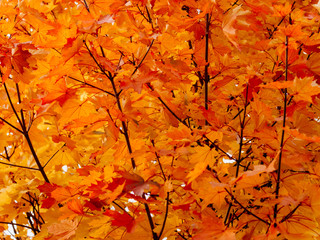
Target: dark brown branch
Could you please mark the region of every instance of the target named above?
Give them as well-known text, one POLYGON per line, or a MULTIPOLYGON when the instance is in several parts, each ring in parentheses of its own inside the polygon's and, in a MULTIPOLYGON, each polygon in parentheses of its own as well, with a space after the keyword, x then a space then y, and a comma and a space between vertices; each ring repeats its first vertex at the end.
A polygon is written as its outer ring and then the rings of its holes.
POLYGON ((292 217, 292 216, 295 212, 301 205, 303 203, 300 202, 290 213, 283 217, 279 223, 282 223, 292 217))
POLYGON ((149 22, 149 20, 141 10, 139 6, 138 5, 137 3, 137 7, 140 13, 144 19, 148 22, 149 22))
POLYGON ((10 222, 0 221, 0 224, 8 224, 9 226, 9 224, 22 227, 30 229, 33 229, 31 227, 24 225, 10 222))
POLYGON ((22 168, 31 170, 35 170, 39 171, 39 169, 37 168, 30 167, 18 165, 4 162, 0 162, 0 164, 6 165, 14 167, 22 168))
MULTIPOLYGON (((209 19, 209 15, 207 12, 206 17, 206 23, 205 40, 205 61, 206 61, 204 77, 205 79, 204 85, 205 83, 205 109, 208 110, 208 86, 210 78, 208 72, 209 62, 208 58, 209 54, 209 24, 210 26, 209 19)), ((207 120, 206 123, 207 125, 207 120)))
MULTIPOLYGON (((286 121, 287 101, 287 88, 285 88, 284 91, 284 106, 283 119, 283 123, 282 128, 283 126, 281 137, 280 148, 279 159, 277 169, 276 189, 275 191, 276 197, 277 200, 279 198, 279 194, 281 177, 281 166, 283 149, 284 143, 284 139, 285 131, 284 129, 286 125, 286 121)), ((286 36, 285 45, 286 45, 285 58, 285 81, 289 80, 288 79, 288 36, 286 36)), ((278 211, 278 204, 275 204, 274 211, 274 219, 276 219, 278 211)))
POLYGON ((166 203, 166 207, 165 214, 161 230, 158 237, 160 240, 162 233, 163 235, 163 233, 165 226, 168 215, 169 207, 169 197, 170 193, 168 192, 167 191, 166 203))
POLYGON ((85 46, 89 53, 89 54, 96 64, 97 66, 104 75, 110 80, 110 78, 112 78, 111 74, 109 71, 108 74, 105 70, 100 64, 92 53, 87 44, 85 40, 83 40, 85 46))
POLYGON ((149 21, 148 21, 151 25, 152 29, 154 29, 153 22, 151 16, 147 7, 146 5, 145 7, 148 17, 149 21))
MULTIPOLYGON (((192 130, 188 124, 176 115, 162 99, 161 97, 157 97, 158 99, 171 114, 180 122, 187 127, 192 131, 192 130)), ((205 136, 203 136, 209 144, 207 144, 210 148, 214 148, 213 147, 225 154, 229 159, 236 160, 233 158, 226 152, 222 149, 215 143, 210 140, 210 139, 205 136)), ((150 83, 147 83, 146 86, 148 86, 151 91, 155 91, 154 90, 150 83)))
MULTIPOLYGON (((167 179, 165 175, 164 171, 161 164, 159 154, 158 156, 157 152, 155 152, 156 158, 158 163, 164 179, 166 182, 167 179)), ((153 146, 154 147, 155 147, 154 140, 151 140, 151 142, 153 146)))
POLYGON ((1 117, 0 116, 0 120, 4 122, 11 127, 22 134, 23 132, 19 129, 7 121, 1 117))
MULTIPOLYGON (((119 111, 123 113, 123 112, 120 101, 119 92, 118 92, 115 84, 114 77, 110 72, 107 73, 102 67, 92 53, 89 48, 85 41, 84 40, 84 44, 93 60, 101 71, 110 81, 111 82, 114 93, 119 111)), ((144 205, 147 215, 150 227, 151 227, 153 238, 153 240, 159 240, 158 236, 157 235, 154 231, 154 225, 149 207, 147 203, 144 203, 144 205)), ((121 120, 122 124, 123 133, 125 137, 128 150, 129 153, 132 154, 132 150, 127 126, 125 122, 126 121, 122 121, 121 120)), ((153 39, 145 55, 131 76, 135 73, 135 72, 140 66, 143 61, 150 50, 154 41, 153 39)), ((131 157, 131 163, 134 170, 136 167, 135 161, 133 157, 131 157)))
MULTIPOLYGON (((92 53, 85 41, 84 40, 84 44, 88 51, 91 57, 94 61, 103 74, 109 79, 112 85, 114 96, 116 99, 117 105, 120 112, 123 112, 120 101, 119 93, 115 85, 114 78, 110 72, 106 72, 103 68, 99 63, 92 53)), ((129 153, 132 154, 132 149, 130 141, 129 136, 128 130, 125 121, 120 121, 122 122, 123 134, 124 134, 129 153)), ((135 169, 136 167, 135 161, 133 157, 131 157, 131 163, 133 168, 135 169)), ((148 50, 149 51, 150 47, 148 50)))
POLYGON ((248 98, 248 82, 246 88, 245 104, 243 117, 242 122, 240 122, 241 131, 240 132, 240 136, 239 151, 238 158, 236 162, 237 163, 236 174, 236 178, 238 177, 239 173, 240 164, 241 160, 241 156, 243 144, 243 135, 245 124, 246 114, 248 98))
POLYGON ((149 52, 154 42, 154 38, 151 42, 151 43, 148 48, 144 56, 137 66, 136 65, 135 69, 131 75, 132 76, 134 75, 145 59, 149 52))
POLYGON ((114 94, 110 92, 98 87, 93 85, 86 82, 84 82, 75 78, 68 76, 67 77, 73 80, 83 84, 91 87, 101 91, 110 95, 115 96, 114 94))
POLYGON ((26 139, 32 154, 41 173, 44 179, 47 183, 51 183, 50 182, 46 174, 36 153, 30 138, 28 133, 26 132, 25 131, 24 135, 26 139))
MULTIPOLYGON (((13 104, 9 93, 5 83, 3 84, 10 104, 13 111, 22 129, 22 133, 27 141, 29 148, 35 160, 38 167, 38 169, 41 173, 43 177, 46 182, 50 183, 50 182, 46 174, 38 157, 36 153, 30 138, 28 132, 28 131, 25 126, 24 119, 20 119, 13 104)), ((22 116, 23 118, 23 115, 22 116)))
POLYGON ((187 240, 187 238, 185 238, 182 234, 177 231, 177 233, 179 236, 185 240, 187 240))
MULTIPOLYGON (((23 129, 26 129, 27 132, 28 130, 26 126, 25 118, 24 117, 23 111, 24 110, 20 109, 20 115, 23 126, 22 130, 23 129)), ((16 83, 16 89, 18 97, 18 103, 21 104, 21 97, 18 83, 16 83)))
POLYGON ((43 167, 44 169, 47 165, 54 157, 65 145, 66 147, 66 143, 64 144, 62 144, 64 145, 60 147, 49 159, 45 164, 43 167))
POLYGON ((87 0, 83 0, 84 2, 85 7, 88 12, 90 13, 90 10, 88 5, 86 1, 87 0))
POLYGON ((149 223, 149 224, 151 228, 153 239, 154 240, 159 240, 159 238, 157 234, 156 233, 155 231, 154 233, 154 227, 155 229, 154 225, 151 215, 151 213, 149 207, 147 203, 144 203, 144 205, 147 215, 149 223))
POLYGON ((114 201, 111 202, 114 204, 118 207, 124 212, 130 216, 130 217, 135 218, 129 214, 124 208, 114 201))
POLYGON ((17 113, 15 108, 13 104, 8 90, 6 86, 6 83, 3 83, 3 85, 5 89, 6 94, 8 98, 10 105, 19 123, 24 133, 25 130, 23 126, 24 126, 24 125, 21 120, 17 113))
POLYGON ((225 190, 230 196, 236 204, 237 204, 248 213, 248 214, 253 216, 254 217, 267 225, 269 225, 271 224, 267 221, 261 218, 255 214, 253 213, 244 206, 234 197, 232 193, 225 188, 225 190))

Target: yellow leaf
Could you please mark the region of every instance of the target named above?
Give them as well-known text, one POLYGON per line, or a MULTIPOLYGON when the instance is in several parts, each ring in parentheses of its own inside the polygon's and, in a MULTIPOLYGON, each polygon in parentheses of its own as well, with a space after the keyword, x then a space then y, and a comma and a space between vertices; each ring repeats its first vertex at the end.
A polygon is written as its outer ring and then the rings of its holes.
POLYGON ((188 183, 192 182, 194 180, 205 171, 210 162, 214 161, 215 157, 216 155, 217 157, 217 153, 213 148, 211 149, 207 146, 203 146, 205 147, 197 148, 197 153, 193 154, 191 157, 190 161, 191 163, 195 163, 194 169, 187 175, 188 181, 188 183))
POLYGON ((58 223, 53 223, 52 225, 48 226, 48 232, 56 236, 60 236, 59 237, 60 240, 64 240, 68 239, 72 236, 75 235, 77 227, 78 227, 78 220, 70 221, 72 220, 70 220, 65 219, 58 223))
POLYGON ((312 96, 320 94, 320 86, 315 82, 313 77, 298 78, 296 77, 293 82, 293 85, 292 90, 294 91, 295 101, 306 101, 312 103, 312 96))

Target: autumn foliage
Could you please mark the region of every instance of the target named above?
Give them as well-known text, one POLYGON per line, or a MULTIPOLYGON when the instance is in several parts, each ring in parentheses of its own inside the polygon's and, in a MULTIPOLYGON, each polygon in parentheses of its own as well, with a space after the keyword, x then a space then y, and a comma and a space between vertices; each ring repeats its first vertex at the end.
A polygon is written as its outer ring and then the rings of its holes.
POLYGON ((296 1, 270 0, 26 0, 1 0, 0 5, 0 154, 0 239, 35 239, 42 240, 93 239, 207 240, 320 239, 320 17, 318 0, 296 1))

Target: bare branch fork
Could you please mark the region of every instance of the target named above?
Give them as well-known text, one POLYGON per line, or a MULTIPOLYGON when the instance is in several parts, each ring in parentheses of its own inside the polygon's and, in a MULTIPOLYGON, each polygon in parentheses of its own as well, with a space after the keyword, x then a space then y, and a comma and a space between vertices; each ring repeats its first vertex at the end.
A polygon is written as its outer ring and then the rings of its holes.
MULTIPOLYGON (((6 83, 3 83, 4 88, 9 101, 11 107, 19 123, 22 130, 21 132, 21 130, 18 132, 22 133, 26 140, 28 144, 29 148, 38 167, 38 169, 41 173, 43 178, 46 182, 50 183, 50 182, 39 159, 33 146, 31 139, 30 139, 28 130, 26 127, 23 111, 21 108, 20 113, 20 118, 16 110, 9 93, 6 83)), ((19 90, 18 84, 16 84, 18 99, 19 103, 21 103, 20 91, 19 90)))

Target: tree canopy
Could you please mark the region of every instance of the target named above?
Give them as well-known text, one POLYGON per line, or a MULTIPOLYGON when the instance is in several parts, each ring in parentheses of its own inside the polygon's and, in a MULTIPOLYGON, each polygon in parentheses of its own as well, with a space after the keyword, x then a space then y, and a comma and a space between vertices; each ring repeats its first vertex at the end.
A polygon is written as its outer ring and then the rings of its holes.
POLYGON ((273 0, 17 0, 1 0, 0 5, 0 194, 0 239, 36 239, 55 240, 82 239, 219 240, 252 239, 319 239, 320 235, 320 47, 320 3, 315 0, 295 1, 273 0))

